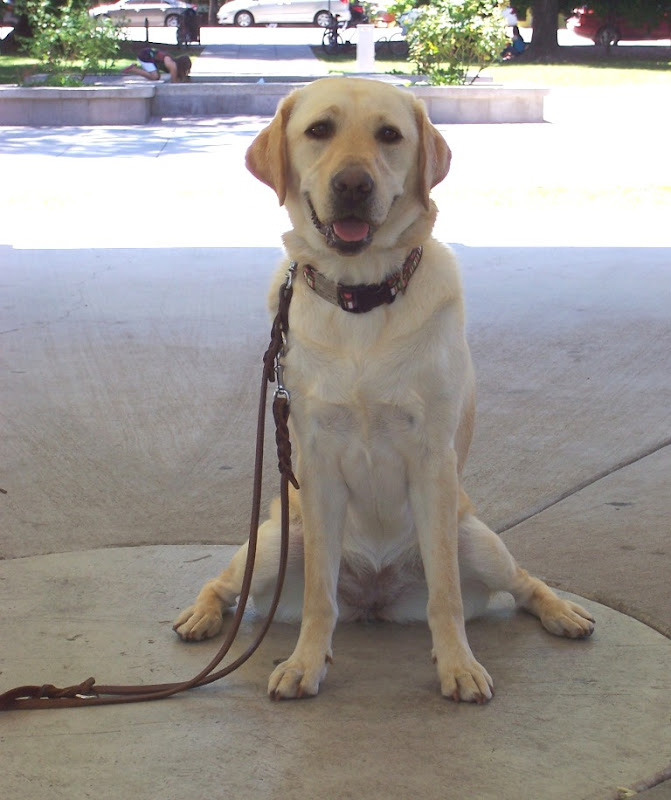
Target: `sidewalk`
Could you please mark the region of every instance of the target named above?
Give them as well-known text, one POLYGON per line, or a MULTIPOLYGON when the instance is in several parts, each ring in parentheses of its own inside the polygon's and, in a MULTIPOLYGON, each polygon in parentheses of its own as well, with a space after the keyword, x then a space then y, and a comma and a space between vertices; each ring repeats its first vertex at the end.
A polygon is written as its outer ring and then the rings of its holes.
MULTIPOLYGON (((315 57, 309 44, 320 45, 323 31, 318 28, 301 28, 299 37, 289 28, 256 27, 248 29, 202 27, 201 32, 201 44, 203 48, 199 56, 193 59, 192 75, 198 78, 209 76, 215 77, 228 76, 285 76, 289 77, 308 76, 318 77, 328 74, 328 65, 315 57)), ((174 44, 175 36, 171 29, 151 28, 152 41, 174 44)), ((143 36, 143 31, 135 35, 143 36)))
MULTIPOLYGON (((472 647, 494 678, 498 694, 487 707, 457 706, 438 697, 426 626, 348 625, 336 631, 335 660, 319 698, 275 705, 264 696, 272 661, 291 652, 297 630, 276 624, 256 656, 231 678, 172 700, 122 707, 0 714, 5 769, 0 775, 0 796, 14 800, 156 799, 327 800, 615 800, 620 787, 642 789, 667 778, 671 751, 671 611, 668 478, 671 468, 671 290, 666 131, 643 117, 629 118, 589 130, 598 145, 585 151, 576 119, 554 125, 440 126, 454 153, 452 172, 434 194, 441 210, 435 234, 454 245, 462 262, 471 341, 479 384, 479 414, 465 482, 476 504, 523 565, 593 610, 598 627, 589 642, 559 641, 501 599, 487 616, 468 625, 472 647)), ((2 332, 4 366, 0 544, 0 690, 24 683, 72 684, 93 674, 100 683, 155 682, 190 677, 205 664, 218 642, 183 646, 169 629, 175 614, 228 559, 248 528, 253 426, 261 357, 269 339, 265 292, 287 221, 273 194, 244 171, 244 151, 265 120, 232 116, 126 128, 0 129, 2 332), (158 192, 161 207, 147 211, 146 196, 158 192)), ((642 800, 669 800, 670 780, 641 795, 642 800)), ((267 459, 268 495, 277 484, 271 448, 267 459)), ((257 624, 251 617, 242 637, 248 642, 257 624)))
POLYGON ((269 75, 294 77, 299 76, 318 77, 328 75, 328 65, 318 60, 307 45, 273 44, 246 45, 242 44, 208 45, 194 61, 192 72, 193 77, 210 76, 231 76, 254 75, 265 76, 269 75))

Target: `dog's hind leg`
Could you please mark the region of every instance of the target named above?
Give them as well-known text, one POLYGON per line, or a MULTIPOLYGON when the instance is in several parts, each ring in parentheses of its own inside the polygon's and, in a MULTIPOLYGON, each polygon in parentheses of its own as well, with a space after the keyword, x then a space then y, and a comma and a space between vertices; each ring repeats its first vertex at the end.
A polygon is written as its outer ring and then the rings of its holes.
MULTIPOLYGON (((518 565, 500 538, 469 511, 462 514, 459 523, 459 560, 462 586, 467 595, 469 585, 484 586, 491 592, 506 591, 513 595, 518 606, 539 618, 543 626, 552 634, 574 638, 585 638, 594 631, 594 620, 590 613, 579 605, 561 598, 541 580, 532 576, 518 565)), ((464 603, 468 607, 468 598, 464 597, 464 603)))
MULTIPOLYGON (((249 546, 246 542, 236 553, 228 566, 219 576, 206 582, 199 593, 193 605, 185 609, 176 619, 173 628, 183 640, 199 640, 216 636, 222 629, 225 615, 236 603, 241 590, 249 546)), ((271 517, 259 527, 254 569, 250 592, 256 611, 262 615, 268 613, 278 574, 281 536, 280 530, 279 509, 276 501, 273 505, 271 517)), ((290 525, 289 554, 286 578, 276 619, 286 621, 300 620, 303 592, 303 549, 300 517, 294 515, 290 525)))

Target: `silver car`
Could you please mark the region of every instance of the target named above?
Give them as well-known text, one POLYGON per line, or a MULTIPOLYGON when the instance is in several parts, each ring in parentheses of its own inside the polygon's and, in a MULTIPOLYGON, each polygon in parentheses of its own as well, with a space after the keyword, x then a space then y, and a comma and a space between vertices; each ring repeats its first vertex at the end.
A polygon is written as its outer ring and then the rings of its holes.
POLYGON ((342 22, 350 20, 349 0, 231 0, 221 7, 217 15, 218 22, 223 25, 230 24, 245 27, 259 23, 286 23, 290 24, 305 23, 327 27, 336 15, 342 22))
POLYGON ((90 9, 89 13, 95 17, 107 17, 125 26, 144 26, 147 19, 149 26, 156 27, 165 26, 178 27, 181 15, 188 7, 196 11, 197 6, 178 0, 119 0, 113 4, 103 5, 90 9))

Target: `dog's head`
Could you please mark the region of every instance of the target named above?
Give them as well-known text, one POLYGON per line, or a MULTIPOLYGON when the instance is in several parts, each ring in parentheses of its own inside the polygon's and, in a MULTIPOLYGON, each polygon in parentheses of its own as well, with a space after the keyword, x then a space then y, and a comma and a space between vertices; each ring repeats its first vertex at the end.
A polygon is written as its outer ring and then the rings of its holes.
POLYGON ((381 82, 362 79, 330 78, 316 81, 285 98, 270 125, 259 134, 247 152, 247 168, 260 180, 275 190, 281 203, 286 205, 295 231, 314 248, 334 248, 341 254, 359 253, 373 243, 388 247, 394 245, 406 231, 422 217, 433 219, 435 212, 429 193, 448 173, 451 153, 443 138, 430 122, 423 105, 408 92, 381 82))

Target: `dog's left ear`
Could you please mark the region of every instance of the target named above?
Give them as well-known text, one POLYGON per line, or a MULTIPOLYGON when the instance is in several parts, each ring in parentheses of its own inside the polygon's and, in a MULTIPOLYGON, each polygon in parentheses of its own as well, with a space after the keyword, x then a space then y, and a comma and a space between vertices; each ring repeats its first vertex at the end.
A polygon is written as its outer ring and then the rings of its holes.
POLYGON ((419 192, 423 204, 427 210, 430 206, 430 190, 445 178, 449 170, 451 159, 451 151, 440 132, 433 126, 429 119, 424 106, 421 102, 417 100, 415 110, 419 138, 419 192))
POLYGON ((286 126, 295 100, 290 95, 282 101, 270 125, 260 132, 246 152, 246 165, 249 171, 258 179, 274 190, 278 197, 281 206, 285 202, 287 183, 288 161, 286 138, 286 126))

